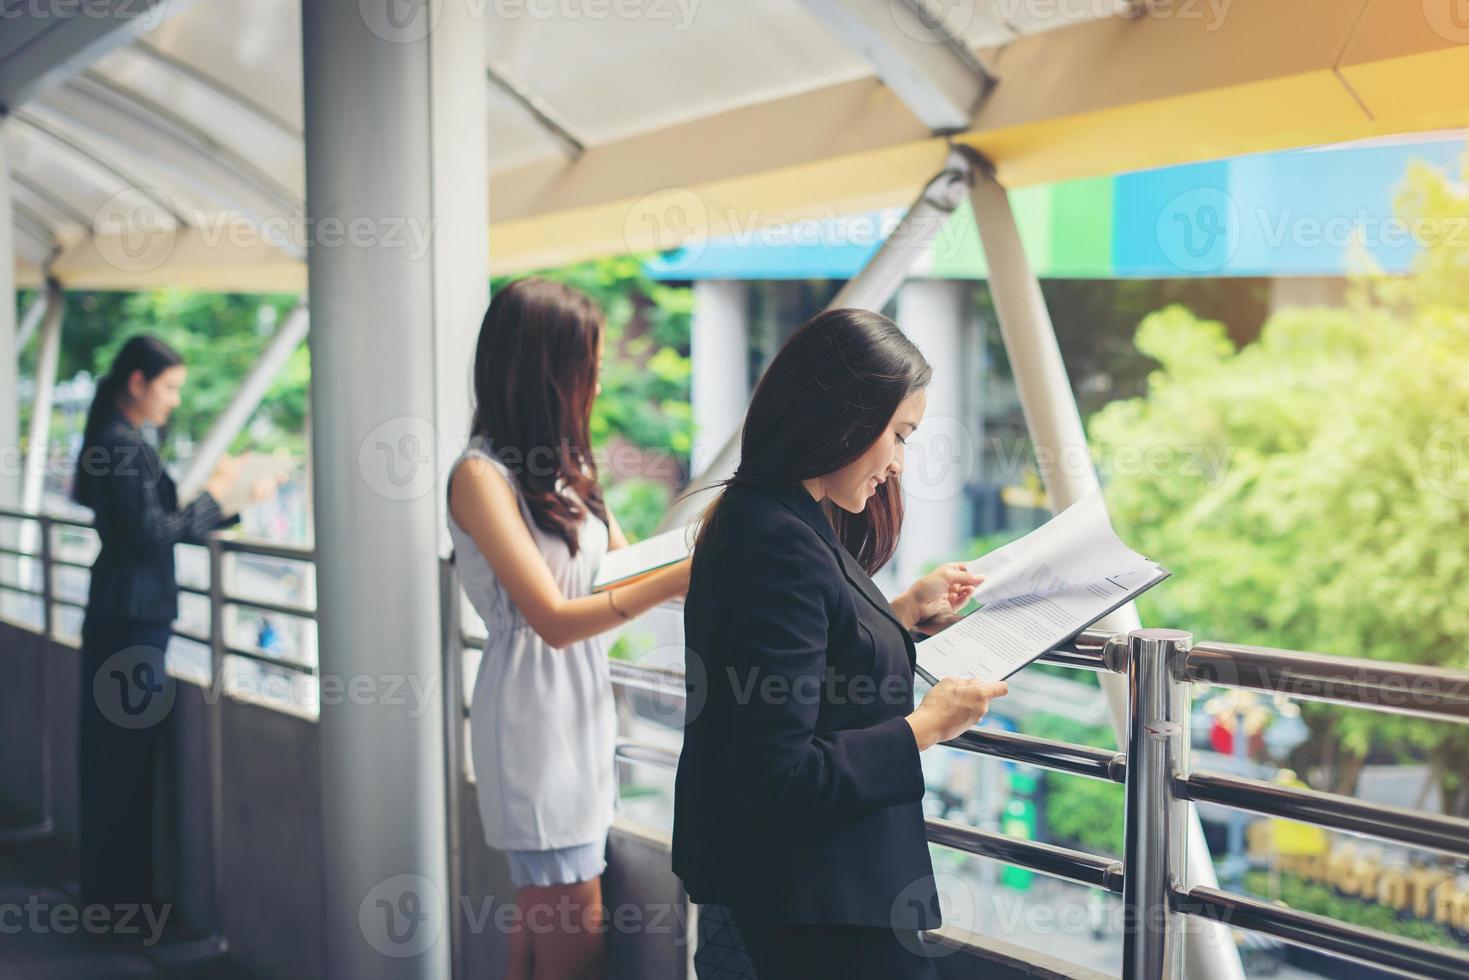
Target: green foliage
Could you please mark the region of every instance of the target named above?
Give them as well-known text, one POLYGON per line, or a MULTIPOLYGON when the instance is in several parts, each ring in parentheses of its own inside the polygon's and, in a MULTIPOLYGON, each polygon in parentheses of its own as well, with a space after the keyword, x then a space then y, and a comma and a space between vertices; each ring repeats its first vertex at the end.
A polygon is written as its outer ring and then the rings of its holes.
POLYGON ((670 488, 665 484, 645 479, 628 479, 616 483, 606 493, 607 503, 630 541, 642 540, 655 532, 658 523, 667 511, 672 495, 670 488))
MULTIPOLYGON (((295 304, 295 297, 160 290, 146 293, 67 292, 58 377, 69 378, 84 370, 96 376, 106 371, 121 343, 136 333, 153 333, 179 351, 190 370, 182 404, 171 420, 172 433, 198 440, 224 407, 282 319, 295 304)), ((603 390, 593 411, 592 436, 599 447, 617 438, 672 460, 674 476, 686 468, 692 444, 689 343, 693 291, 649 280, 638 257, 620 255, 541 274, 584 290, 607 313, 608 331, 603 390)), ((253 418, 250 433, 240 435, 232 449, 285 447, 302 453, 308 409, 310 368, 309 349, 302 344, 275 381, 253 418)), ((666 506, 668 490, 659 495, 651 480, 639 480, 618 493, 629 512, 615 506, 629 534, 644 536, 656 522, 651 509, 666 506)), ((34 373, 35 343, 22 356, 21 371, 34 373)), ((35 293, 18 296, 18 309, 27 309, 35 293)), ((496 279, 494 289, 510 280, 496 279)))
MULTIPOLYGON (((1122 785, 1048 771, 1045 776, 1045 818, 1050 837, 1055 840, 1075 843, 1079 848, 1093 853, 1121 855, 1123 850, 1125 818, 1124 789, 1122 785)), ((1067 717, 1045 713, 1036 713, 1023 720, 1019 727, 1024 734, 1113 750, 1117 745, 1110 729, 1104 726, 1088 726, 1067 717)))
MULTIPOLYGON (((1157 365, 1130 341, 1135 325, 1147 314, 1178 303, 1205 317, 1224 321, 1232 339, 1240 343, 1252 341, 1267 313, 1269 281, 1264 279, 1208 278, 1178 278, 1145 280, 1046 280, 1040 284, 1083 417, 1113 400, 1141 395, 1145 391, 1147 374, 1157 365)), ((990 353, 991 362, 1008 371, 1008 362, 996 330, 987 334, 997 346, 990 353)), ((981 312, 991 323, 995 320, 987 290, 980 291, 981 312)))
MULTIPOLYGON (((121 344, 135 332, 149 332, 161 338, 180 353, 189 369, 186 397, 170 421, 172 430, 200 439, 234 396, 239 384, 269 342, 270 337, 296 302, 289 296, 268 297, 166 290, 131 295, 125 305, 126 325, 97 350, 97 367, 104 370, 121 344)), ((256 426, 263 420, 276 435, 266 441, 302 449, 310 359, 304 344, 294 353, 291 369, 282 373, 253 417, 256 426)), ((259 442, 243 432, 231 448, 236 451, 259 442)))
POLYGON ((1125 818, 1124 787, 1115 783, 1105 783, 1078 776, 1048 773, 1046 777, 1046 821, 1051 837, 1058 840, 1075 842, 1080 849, 1093 853, 1118 856, 1123 853, 1125 818))
MULTIPOLYGON (((99 376, 107 371, 118 349, 130 337, 141 332, 155 335, 179 351, 189 371, 182 404, 170 420, 171 433, 201 439, 297 300, 285 295, 224 294, 163 290, 144 293, 71 292, 66 294, 58 378, 70 378, 81 370, 99 376)), ((309 376, 309 352, 303 344, 278 378, 252 419, 257 438, 242 434, 232 448, 237 451, 249 444, 266 449, 283 446, 302 452, 309 376)), ((33 374, 36 343, 32 342, 22 361, 22 370, 33 374)), ((29 296, 20 298, 24 308, 29 296)))
MULTIPOLYGON (((1365 275, 1345 309, 1289 309, 1272 316, 1256 342, 1237 350, 1221 325, 1174 306, 1145 318, 1137 333, 1137 347, 1159 363, 1144 397, 1112 403, 1091 418, 1091 439, 1102 460, 1109 504, 1117 529, 1134 547, 1175 571, 1174 578, 1139 601, 1144 620, 1189 629, 1200 637, 1463 669, 1469 668, 1469 607, 1463 600, 1463 582, 1469 570, 1469 488, 1461 468, 1469 426, 1469 290, 1465 290, 1466 250, 1446 244, 1426 249, 1415 277, 1393 282, 1365 275)), ((1469 812, 1462 774, 1469 768, 1469 732, 1372 712, 1306 705, 1314 736, 1297 765, 1335 764, 1339 791, 1348 792, 1357 767, 1370 751, 1425 758, 1435 767, 1450 812, 1469 812)), ((1429 208, 1438 218, 1469 217, 1469 197, 1443 175, 1422 166, 1411 171, 1402 199, 1408 217, 1429 208)))
POLYGON ((1281 873, 1277 876, 1278 888, 1269 872, 1262 870, 1245 872, 1244 881, 1246 890, 1262 897, 1281 902, 1292 909, 1324 916, 1336 920, 1435 945, 1460 949, 1464 948, 1446 928, 1436 923, 1402 915, 1390 907, 1344 895, 1330 887, 1289 873, 1281 873))

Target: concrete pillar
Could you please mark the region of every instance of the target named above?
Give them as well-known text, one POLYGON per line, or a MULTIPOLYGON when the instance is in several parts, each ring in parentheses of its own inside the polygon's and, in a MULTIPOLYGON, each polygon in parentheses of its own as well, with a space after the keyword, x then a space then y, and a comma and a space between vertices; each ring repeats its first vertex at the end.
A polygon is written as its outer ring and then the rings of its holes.
POLYGON ((20 320, 17 331, 16 346, 17 352, 24 350, 32 337, 39 328, 42 319, 46 311, 46 295, 44 291, 39 291, 26 310, 20 320))
POLYGON ((45 477, 49 460, 49 436, 59 358, 64 306, 64 297, 59 283, 52 279, 47 281, 42 293, 45 310, 40 328, 40 338, 35 371, 35 386, 28 432, 26 462, 21 495, 21 510, 40 511, 43 501, 45 477))
MULTIPOLYGON (((19 503, 21 479, 24 466, 19 437, 18 359, 15 275, 16 255, 6 134, 7 120, 0 115, 0 507, 14 507, 19 503)), ((0 590, 0 616, 17 617, 23 606, 22 597, 13 592, 0 590)), ((13 556, 0 554, 0 580, 8 584, 17 583, 20 566, 13 556)), ((12 549, 18 542, 17 521, 0 521, 0 545, 12 549)))
MULTIPOLYGON (((38 513, 43 509, 45 481, 50 459, 50 433, 64 309, 64 298, 59 282, 49 278, 40 294, 44 306, 35 371, 33 396, 19 506, 22 511, 38 513)), ((20 525, 18 537, 20 551, 39 555, 41 539, 39 524, 27 522, 20 525)), ((39 560, 23 559, 21 580, 30 588, 42 589, 44 570, 39 560)))
POLYGON ((739 430, 751 394, 748 310, 748 287, 745 282, 732 280, 695 282, 691 337, 693 436, 692 471, 699 474, 707 468, 730 438, 739 430))
POLYGON ((965 385, 971 373, 965 370, 963 336, 970 314, 971 283, 960 280, 913 279, 906 282, 897 294, 897 323, 935 369, 928 388, 925 418, 907 447, 902 481, 905 507, 904 525, 893 564, 894 587, 899 591, 910 585, 928 563, 973 558, 958 551, 968 532, 966 485, 973 477, 977 457, 973 422, 967 414, 965 385))
POLYGON ((320 722, 327 975, 342 980, 448 977, 450 916, 456 899, 447 892, 444 714, 437 558, 444 522, 443 471, 467 429, 468 356, 487 298, 487 153, 484 30, 473 5, 437 0, 415 5, 302 0, 302 31, 308 214, 313 232, 308 254, 312 361, 312 432, 322 698, 320 722))
POLYGON ((0 116, 0 506, 15 506, 19 501, 20 478, 23 467, 19 443, 18 361, 15 273, 16 254, 6 131, 9 123, 0 116))

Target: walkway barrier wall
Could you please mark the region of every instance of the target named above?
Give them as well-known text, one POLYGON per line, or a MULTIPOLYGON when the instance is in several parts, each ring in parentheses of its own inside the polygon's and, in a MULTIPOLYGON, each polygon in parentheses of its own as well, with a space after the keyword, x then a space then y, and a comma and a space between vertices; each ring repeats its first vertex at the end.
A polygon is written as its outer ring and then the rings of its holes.
MULTIPOLYGON (((1428 977, 1469 977, 1469 955, 1189 882, 1183 838, 1189 802, 1211 803, 1469 859, 1469 821, 1224 774, 1189 770, 1189 685, 1196 683, 1239 688, 1459 723, 1469 722, 1469 674, 1395 663, 1207 642, 1170 629, 1110 635, 1088 631, 1043 659, 1055 665, 1128 676, 1130 729, 1126 753, 977 728, 946 744, 956 749, 1125 786, 1127 804, 1124 860, 930 818, 933 843, 1118 894, 1123 904, 1124 978, 1180 978, 1184 918, 1202 916, 1372 966, 1428 977)), ((159 862, 167 897, 198 935, 262 977, 324 975, 322 841, 313 657, 283 655, 229 640, 240 632, 225 625, 233 609, 311 622, 314 608, 245 596, 227 587, 232 555, 311 564, 312 551, 213 535, 206 543, 208 582, 186 590, 208 604, 208 631, 177 627, 176 638, 208 652, 201 664, 170 665, 176 700, 167 718, 159 862), (243 665, 285 679, 281 685, 226 683, 243 665)), ((74 575, 89 564, 57 553, 57 534, 85 534, 85 523, 0 509, 0 521, 35 522, 40 528, 36 553, 1 548, 9 575, 0 575, 0 673, 8 682, 0 692, 0 842, 49 841, 64 874, 73 874, 76 845, 76 739, 79 672, 77 649, 58 622, 81 608, 75 586, 59 595, 57 575, 74 575)), ((463 599, 451 565, 442 563, 444 696, 447 722, 452 963, 455 976, 494 976, 506 950, 495 910, 513 899, 504 858, 483 845, 467 756, 466 653, 482 645, 460 622, 463 599)), ((691 977, 693 908, 669 870, 667 834, 622 815, 613 831, 605 887, 609 909, 659 910, 664 921, 609 929, 613 977, 691 977)), ((986 976, 1101 978, 1091 969, 948 927, 930 937, 943 976, 968 976, 982 960, 986 976)), ((680 670, 613 661, 613 682, 622 697, 635 691, 675 705, 685 694, 680 670)), ((623 736, 615 749, 622 766, 668 771, 676 762, 676 749, 623 736)))

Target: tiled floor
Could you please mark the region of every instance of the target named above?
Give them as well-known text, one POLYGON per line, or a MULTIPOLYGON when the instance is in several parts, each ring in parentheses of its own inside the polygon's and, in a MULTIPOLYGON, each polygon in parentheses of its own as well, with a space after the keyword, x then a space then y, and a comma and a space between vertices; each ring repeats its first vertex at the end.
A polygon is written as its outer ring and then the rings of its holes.
POLYGON ((49 875, 43 846, 28 845, 20 847, 0 846, 0 978, 10 980, 248 980, 247 976, 218 958, 179 957, 188 948, 179 945, 165 929, 162 942, 144 946, 143 939, 159 931, 142 918, 95 906, 88 912, 49 875), (192 961, 180 966, 172 961, 181 958, 192 961))

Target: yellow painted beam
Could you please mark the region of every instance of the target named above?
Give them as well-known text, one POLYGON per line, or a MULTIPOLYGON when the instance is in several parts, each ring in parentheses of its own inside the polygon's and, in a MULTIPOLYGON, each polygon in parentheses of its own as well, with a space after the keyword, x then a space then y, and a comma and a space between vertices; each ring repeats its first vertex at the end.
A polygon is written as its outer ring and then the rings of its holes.
MULTIPOLYGON (((115 237, 83 238, 61 251, 51 271, 66 288, 110 291, 134 291, 161 288, 177 288, 224 292, 266 292, 303 293, 306 287, 306 266, 260 240, 244 246, 216 235, 206 236, 199 228, 190 228, 162 237, 143 248, 115 237)), ((40 282, 40 271, 33 266, 17 264, 17 282, 24 287, 33 288, 40 282)))
MULTIPOLYGON (((1177 13, 1130 20, 1113 18, 1021 39, 986 58, 1001 80, 970 130, 958 137, 994 161, 1003 183, 1016 187, 1255 153, 1469 125, 1469 27, 1449 30, 1428 16, 1437 0, 1232 0, 1214 20, 1206 3, 1159 5, 1177 13)), ((573 199, 614 198, 547 211, 532 197, 516 196, 517 217, 492 222, 491 265, 498 272, 522 271, 618 250, 676 244, 676 236, 643 234, 647 228, 715 235, 728 233, 726 214, 771 225, 826 213, 905 204, 940 165, 943 150, 932 139, 913 139, 873 148, 825 155, 790 166, 768 166, 760 173, 701 181, 696 167, 662 174, 671 190, 647 199, 619 193, 629 173, 608 170, 577 186, 573 199)), ((738 143, 741 161, 754 143, 751 129, 732 116, 702 120, 659 136, 708 156, 738 143)), ((854 99, 852 83, 745 111, 810 120, 808 128, 824 132, 832 108, 854 99)), ((862 139, 879 138, 869 125, 862 139)))

